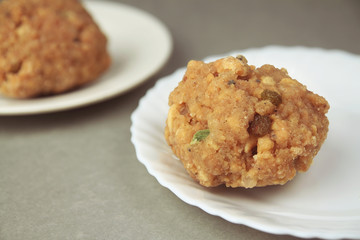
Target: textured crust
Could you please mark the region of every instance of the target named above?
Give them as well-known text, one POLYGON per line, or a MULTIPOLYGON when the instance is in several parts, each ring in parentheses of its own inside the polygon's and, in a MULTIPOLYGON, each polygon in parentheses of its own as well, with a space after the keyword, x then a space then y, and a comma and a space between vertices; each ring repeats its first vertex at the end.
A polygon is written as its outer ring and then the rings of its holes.
POLYGON ((322 97, 307 90, 305 86, 290 77, 285 69, 278 69, 270 65, 265 65, 257 69, 253 66, 249 66, 244 57, 229 57, 209 63, 198 61, 190 61, 183 79, 169 97, 170 108, 165 129, 165 137, 174 152, 180 159, 191 176, 201 184, 208 187, 224 184, 230 187, 242 187, 251 188, 257 186, 284 184, 295 176, 297 171, 307 171, 326 137, 329 123, 325 115, 329 108, 327 101, 322 97), (190 144, 196 131, 210 129, 210 134, 202 140, 195 143, 190 144), (273 93, 274 99, 264 96, 264 90, 273 93), (259 121, 264 125, 259 125, 259 121))
POLYGON ((0 92, 6 96, 18 98, 27 98, 64 92, 94 80, 109 67, 111 60, 106 48, 107 44, 107 39, 88 13, 78 1, 74 0, 5 0, 0 3, 0 92))

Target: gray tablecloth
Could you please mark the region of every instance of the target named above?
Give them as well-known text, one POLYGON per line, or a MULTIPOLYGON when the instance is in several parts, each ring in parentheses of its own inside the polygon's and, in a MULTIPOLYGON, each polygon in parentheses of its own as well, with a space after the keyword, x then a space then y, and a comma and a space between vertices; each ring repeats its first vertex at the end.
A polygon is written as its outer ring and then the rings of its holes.
POLYGON ((275 45, 293 46, 298 45, 343 50, 360 55, 360 1, 274 1, 262 0, 248 1, 228 0, 224 1, 208 0, 181 1, 169 0, 125 0, 120 2, 145 10, 160 19, 169 29, 173 37, 174 47, 172 55, 165 67, 139 87, 127 93, 107 101, 81 108, 54 113, 37 115, 0 117, 0 240, 53 239, 227 239, 298 239, 292 236, 268 234, 242 225, 233 224, 185 203, 167 189, 161 186, 137 159, 133 146, 130 141, 130 115, 137 106, 139 100, 158 79, 171 73, 178 68, 185 66, 190 59, 201 59, 210 55, 226 53, 232 50, 275 45))

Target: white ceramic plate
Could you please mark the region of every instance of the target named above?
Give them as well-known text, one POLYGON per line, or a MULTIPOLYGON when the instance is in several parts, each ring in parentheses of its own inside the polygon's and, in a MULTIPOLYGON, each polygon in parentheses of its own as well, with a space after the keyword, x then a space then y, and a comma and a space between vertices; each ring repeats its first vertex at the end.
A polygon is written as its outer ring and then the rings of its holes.
POLYGON ((311 90, 323 96, 329 101, 331 108, 328 114, 330 125, 328 138, 307 173, 298 173, 295 179, 283 186, 272 186, 263 188, 247 189, 228 189, 224 187, 210 188, 201 187, 191 179, 165 142, 163 135, 168 108, 167 103, 168 95, 182 78, 186 68, 181 68, 173 74, 162 79, 141 99, 138 107, 132 115, 132 141, 135 147, 138 159, 145 165, 150 174, 156 177, 160 184, 168 188, 181 199, 189 204, 194 205, 211 214, 219 216, 233 223, 244 224, 262 231, 277 234, 289 234, 303 238, 318 237, 331 239, 346 238, 360 238, 360 173, 360 156, 358 140, 360 117, 360 83, 358 79, 360 75, 360 56, 353 55, 342 51, 300 47, 289 47, 272 46, 263 48, 238 51, 220 56, 210 57, 204 60, 210 61, 223 56, 242 54, 246 56, 250 64, 258 66, 267 63, 287 68, 290 75, 305 84, 311 90))
POLYGON ((141 10, 123 4, 104 1, 89 1, 84 1, 85 6, 108 37, 109 43, 108 49, 112 58, 112 64, 109 70, 96 81, 92 83, 74 91, 58 95, 33 99, 23 100, 18 100, 0 97, 0 115, 20 115, 50 112, 68 109, 86 105, 108 99, 131 89, 147 79, 158 71, 165 64, 169 57, 172 49, 172 41, 170 33, 164 25, 157 19, 151 15, 141 10))

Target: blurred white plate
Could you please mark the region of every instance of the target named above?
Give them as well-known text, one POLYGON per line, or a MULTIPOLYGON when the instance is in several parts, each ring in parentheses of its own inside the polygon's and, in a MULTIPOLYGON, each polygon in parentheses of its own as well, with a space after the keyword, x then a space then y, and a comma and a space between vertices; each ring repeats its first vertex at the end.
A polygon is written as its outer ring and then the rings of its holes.
MULTIPOLYGON (((304 238, 317 237, 330 239, 347 238, 360 238, 360 173, 360 155, 358 143, 360 116, 360 80, 360 57, 342 51, 300 47, 289 47, 272 46, 268 47, 233 52, 222 56, 242 54, 246 56, 250 64, 258 66, 269 62, 279 68, 283 67, 287 68, 290 75, 306 85, 308 89, 325 97, 329 102, 331 107, 328 115, 330 123, 330 130, 326 141, 308 172, 298 174, 295 179, 283 186, 272 186, 263 188, 247 189, 228 189, 224 187, 204 188, 193 181, 185 171, 181 163, 173 154, 164 139, 164 130, 168 107, 168 95, 182 78, 186 68, 181 68, 173 74, 162 79, 142 98, 137 109, 132 113, 131 139, 135 147, 138 159, 145 165, 147 169, 161 184, 169 189, 185 202, 198 207, 211 214, 219 216, 233 223, 244 224, 262 231, 277 234, 289 234, 304 238)), ((210 61, 223 56, 208 57, 204 60, 210 61)))
POLYGON ((67 93, 46 97, 23 100, 19 100, 0 97, 0 115, 21 115, 50 112, 74 108, 105 100, 125 92, 135 87, 157 72, 166 62, 171 54, 172 46, 172 41, 171 36, 164 24, 150 14, 136 8, 122 4, 97 0, 99 1, 84 1, 85 6, 108 37, 109 43, 108 47, 112 60, 112 64, 109 70, 96 81, 79 89, 67 93))

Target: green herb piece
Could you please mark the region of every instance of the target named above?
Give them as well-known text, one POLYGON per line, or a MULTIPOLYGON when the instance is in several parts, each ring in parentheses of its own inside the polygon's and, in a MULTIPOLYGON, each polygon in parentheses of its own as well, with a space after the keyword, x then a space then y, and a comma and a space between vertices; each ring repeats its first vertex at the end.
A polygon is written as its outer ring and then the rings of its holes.
POLYGON ((276 106, 278 106, 282 103, 282 99, 280 94, 274 91, 273 91, 266 89, 261 93, 261 99, 264 100, 268 100, 273 104, 276 106))
POLYGON ((190 145, 192 145, 202 141, 203 140, 210 134, 210 130, 208 129, 202 129, 204 130, 200 130, 195 133, 193 137, 191 143, 190 141, 190 145))

